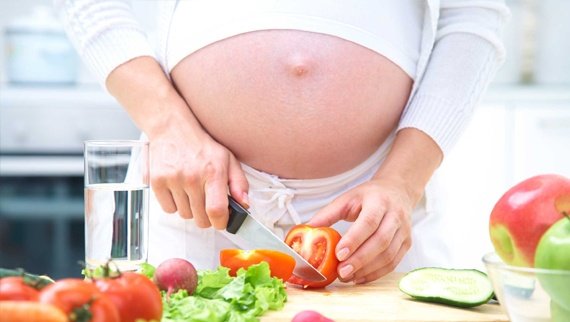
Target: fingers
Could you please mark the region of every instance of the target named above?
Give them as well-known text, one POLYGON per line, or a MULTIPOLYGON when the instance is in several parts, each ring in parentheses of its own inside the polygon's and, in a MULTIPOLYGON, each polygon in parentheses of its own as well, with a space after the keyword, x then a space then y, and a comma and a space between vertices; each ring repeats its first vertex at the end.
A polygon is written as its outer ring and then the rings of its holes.
POLYGON ((211 226, 210 220, 209 220, 205 210, 205 198, 204 193, 202 189, 197 189, 187 188, 185 191, 186 196, 190 199, 190 204, 194 222, 199 228, 207 228, 211 226))
POLYGON ((162 209, 167 213, 171 214, 176 212, 177 208, 174 200, 172 195, 170 191, 166 185, 162 180, 157 180, 152 183, 152 187, 156 197, 162 209))
POLYGON ((185 219, 189 219, 193 218, 193 215, 187 193, 182 189, 176 189, 169 192, 171 192, 179 215, 185 219))
POLYGON ((314 227, 319 227, 330 226, 341 220, 353 221, 358 216, 360 209, 356 195, 350 193, 346 193, 337 198, 331 203, 320 210, 313 216, 307 224, 314 227))
MULTIPOLYGON (((352 255, 339 265, 339 272, 341 281, 349 281, 363 277, 370 273, 393 263, 401 246, 409 241, 409 232, 407 228, 403 227, 398 213, 392 211, 384 215, 379 228, 372 233, 352 255), (350 266, 351 270, 345 269, 350 266)), ((405 247, 410 248, 406 244, 405 247)))
POLYGON ((248 207, 249 200, 247 196, 248 182, 238 161, 230 153, 227 169, 224 167, 209 165, 202 171, 204 178, 204 182, 197 180, 192 180, 188 191, 187 192, 190 197, 190 202, 196 225, 202 228, 206 228, 212 226, 216 229, 220 230, 226 228, 228 220, 228 184, 230 191, 241 204, 248 207))
POLYGON ((228 172, 228 182, 230 193, 234 198, 239 203, 246 208, 249 208, 249 200, 248 195, 249 185, 244 173, 239 162, 232 154, 230 157, 228 172))
POLYGON ((356 275, 354 281, 356 284, 362 284, 374 281, 386 275, 394 270, 401 261, 409 249, 409 246, 402 245, 398 251, 394 259, 386 265, 361 277, 356 275))
POLYGON ((176 173, 175 171, 166 171, 162 168, 162 172, 156 170, 157 174, 152 178, 152 187, 158 201, 163 210, 167 213, 173 213, 177 212, 183 219, 191 219, 194 217, 192 212, 188 193, 183 184, 180 177, 176 173))
MULTIPOLYGON (((227 181, 225 173, 217 174, 207 180, 204 187, 205 193, 205 210, 206 218, 213 227, 219 230, 226 228, 228 220, 228 212, 227 181)), ((199 225, 198 221, 196 224, 199 225)))
POLYGON ((411 245, 411 240, 406 235, 402 229, 399 229, 395 235, 392 242, 386 250, 379 254, 373 259, 372 263, 366 264, 354 273, 353 280, 356 282, 361 282, 361 279, 374 273, 383 272, 386 274, 394 270, 401 260, 400 253, 403 252, 402 256, 408 251, 411 245))
POLYGON ((187 219, 193 218, 196 225, 201 228, 206 228, 212 226, 217 229, 223 229, 227 226, 228 214, 228 187, 229 185, 235 197, 242 205, 247 206, 249 201, 247 197, 248 183, 240 164, 228 150, 220 146, 214 145, 209 145, 196 154, 186 153, 182 161, 172 163, 166 154, 158 153, 153 163, 153 172, 152 183, 156 196, 164 211, 169 213, 178 212, 181 217, 187 219))
MULTIPOLYGON (((374 240, 378 239, 382 242, 389 238, 391 239, 395 231, 390 230, 394 228, 390 224, 384 225, 380 228, 382 231, 378 231, 379 227, 384 215, 385 210, 382 205, 372 204, 367 204, 361 211, 358 217, 339 242, 336 248, 337 258, 341 261, 346 260, 357 249, 359 249, 364 242, 372 237, 374 240), (381 232, 386 234, 379 236, 381 232)), ((382 247, 386 248, 388 245, 378 245, 378 244, 373 247, 382 247)))
MULTIPOLYGON (((178 164, 179 151, 174 144, 164 143, 164 142, 157 144, 154 141, 150 143, 150 173, 151 185, 157 199, 162 209, 167 213, 175 213, 178 209, 173 191, 172 191, 170 182, 175 175, 176 171, 175 165, 178 164)), ((186 215, 188 215, 190 207, 188 203, 186 215)))
POLYGON ((199 172, 195 172, 183 178, 186 189, 186 192, 190 199, 190 203, 195 223, 199 228, 206 228, 213 226, 218 229, 222 229, 226 227, 228 214, 227 205, 227 172, 225 168, 209 163, 199 172))

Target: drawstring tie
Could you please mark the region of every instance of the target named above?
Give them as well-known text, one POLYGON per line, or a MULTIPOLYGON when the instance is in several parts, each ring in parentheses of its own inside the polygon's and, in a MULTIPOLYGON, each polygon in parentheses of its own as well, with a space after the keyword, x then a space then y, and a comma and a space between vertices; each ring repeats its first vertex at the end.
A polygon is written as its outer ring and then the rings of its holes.
POLYGON ((294 224, 300 224, 301 222, 300 216, 293 206, 292 202, 296 192, 294 189, 288 188, 281 183, 278 179, 272 176, 271 185, 267 188, 254 189, 256 192, 264 196, 272 196, 267 199, 266 198, 259 200, 259 203, 263 204, 267 210, 267 212, 260 216, 259 220, 270 229, 275 229, 276 223, 288 213, 290 216, 294 224), (280 211, 276 211, 266 208, 276 208, 280 211))

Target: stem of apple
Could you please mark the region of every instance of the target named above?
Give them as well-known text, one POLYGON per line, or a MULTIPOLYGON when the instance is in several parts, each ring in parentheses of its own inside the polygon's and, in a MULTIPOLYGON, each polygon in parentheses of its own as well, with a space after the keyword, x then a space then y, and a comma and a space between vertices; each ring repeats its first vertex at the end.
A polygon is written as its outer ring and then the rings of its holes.
POLYGON ((570 214, 566 211, 562 211, 562 213, 569 221, 570 219, 570 214))

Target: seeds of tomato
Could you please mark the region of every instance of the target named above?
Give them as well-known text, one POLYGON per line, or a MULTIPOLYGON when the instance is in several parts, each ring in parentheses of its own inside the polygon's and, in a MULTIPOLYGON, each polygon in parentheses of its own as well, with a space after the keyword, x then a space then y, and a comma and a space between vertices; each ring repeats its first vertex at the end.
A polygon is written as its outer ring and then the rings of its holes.
POLYGON ((314 260, 316 265, 319 265, 315 267, 319 267, 326 255, 327 243, 325 240, 320 240, 313 246, 314 250, 313 255, 314 253, 314 260))
POLYGON ((292 243, 291 248, 296 252, 302 255, 302 242, 300 238, 296 238, 292 243))
POLYGON ((319 268, 326 257, 327 247, 328 243, 325 237, 315 233, 312 231, 307 231, 304 235, 295 237, 291 244, 291 248, 301 255, 304 258, 314 267, 319 268))

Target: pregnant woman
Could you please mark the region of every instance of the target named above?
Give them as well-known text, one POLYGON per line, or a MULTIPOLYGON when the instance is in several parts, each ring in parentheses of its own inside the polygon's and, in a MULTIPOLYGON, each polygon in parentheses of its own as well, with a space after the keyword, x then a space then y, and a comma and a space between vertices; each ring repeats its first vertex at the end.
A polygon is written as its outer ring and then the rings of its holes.
POLYGON ((502 1, 422 0, 335 1, 203 0, 158 1, 157 49, 153 50, 129 9, 128 0, 57 0, 57 4, 71 39, 86 63, 127 111, 150 142, 152 191, 149 262, 156 263, 168 257, 186 257, 201 268, 216 266, 219 249, 240 246, 242 241, 224 232, 228 217, 228 193, 281 237, 293 224, 304 223, 319 226, 334 225, 343 235, 336 250, 341 281, 360 283, 370 282, 396 269, 404 271, 421 266, 444 266, 450 261, 445 231, 451 229, 439 207, 434 173, 468 121, 478 101, 505 56, 499 35, 508 12, 502 1))

